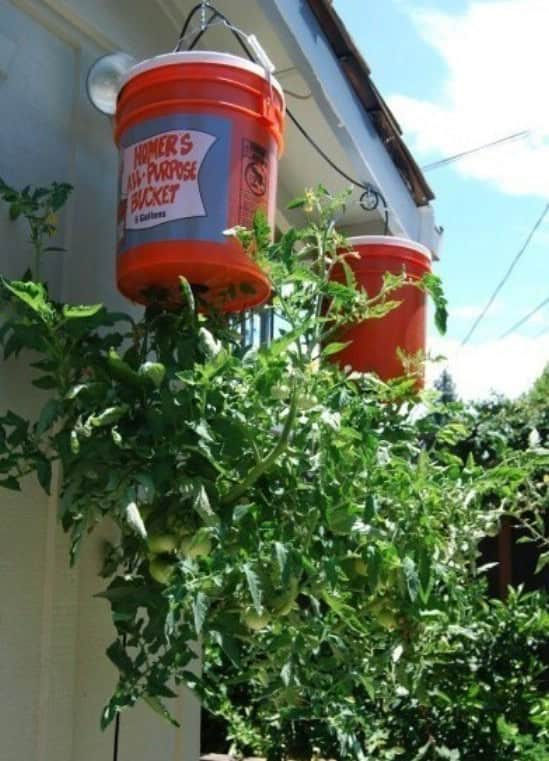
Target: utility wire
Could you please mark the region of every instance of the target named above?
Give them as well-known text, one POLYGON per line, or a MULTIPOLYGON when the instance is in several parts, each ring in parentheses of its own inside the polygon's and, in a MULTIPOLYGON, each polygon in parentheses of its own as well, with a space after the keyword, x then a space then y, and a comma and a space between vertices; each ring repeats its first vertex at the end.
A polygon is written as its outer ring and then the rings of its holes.
POLYGON ((531 134, 531 130, 525 130, 481 145, 461 152, 444 158, 428 164, 421 167, 422 171, 430 171, 434 169, 440 168, 468 156, 487 149, 509 142, 526 138, 531 134))
POLYGON ((534 225, 522 247, 514 258, 505 274, 496 287, 482 311, 476 319, 467 334, 462 341, 461 346, 465 346, 468 342, 476 329, 485 316, 497 296, 511 275, 516 265, 527 249, 536 232, 541 225, 546 216, 549 211, 549 203, 547 203, 541 215, 534 225))
MULTIPOLYGON (((510 328, 500 336, 500 340, 505 338, 515 331, 525 323, 533 316, 549 303, 549 297, 548 297, 526 315, 518 321, 510 328)), ((545 330, 544 329, 540 335, 548 331, 545 330)))
MULTIPOLYGON (((290 110, 286 107, 286 114, 302 135, 332 169, 355 187, 361 189, 363 193, 360 199, 360 206, 367 211, 374 211, 381 201, 383 206, 384 216, 384 234, 387 235, 389 224, 389 209, 385 198, 379 189, 366 182, 360 182, 349 175, 336 164, 312 137, 290 110), (375 199, 375 203, 368 205, 368 199, 375 199)), ((203 28, 201 28, 194 40, 189 44, 189 49, 193 49, 215 19, 220 19, 231 32, 248 59, 255 62, 255 58, 237 31, 225 15, 208 2, 201 2, 194 6, 189 13, 182 28, 176 48, 176 51, 180 50, 181 45, 188 31, 193 18, 199 12, 203 13, 207 10, 211 11, 211 15, 203 28)))

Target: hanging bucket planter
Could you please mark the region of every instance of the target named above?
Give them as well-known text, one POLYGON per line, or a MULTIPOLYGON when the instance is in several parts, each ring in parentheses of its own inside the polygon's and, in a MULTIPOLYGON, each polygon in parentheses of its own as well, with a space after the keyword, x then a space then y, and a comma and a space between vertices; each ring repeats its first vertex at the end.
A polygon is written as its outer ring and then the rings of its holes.
MULTIPOLYGON (((399 306, 381 318, 368 320, 346 329, 338 339, 344 342, 351 341, 350 345, 331 358, 341 366, 350 366, 354 370, 362 372, 375 372, 383 381, 405 375, 405 369, 398 355, 399 349, 407 355, 415 355, 426 350, 426 294, 414 285, 405 285, 389 295, 389 299, 402 302, 399 306)), ((364 236, 349 239, 349 246, 360 254, 359 258, 348 257, 347 261, 357 280, 358 286, 363 288, 371 299, 382 289, 383 277, 386 272, 398 275, 405 271, 408 276, 418 280, 431 270, 431 256, 429 250, 420 244, 407 239, 385 236, 364 236)), ((344 272, 335 270, 333 278, 344 283, 344 272)), ((423 387, 423 379, 418 379, 417 386, 423 387)))
POLYGON ((282 150, 285 103, 281 87, 261 66, 231 54, 192 51, 162 55, 134 66, 127 74, 120 89, 115 118, 115 139, 120 151, 117 265, 118 288, 126 297, 143 304, 158 302, 175 305, 180 299, 179 275, 185 277, 205 304, 230 313, 262 304, 270 295, 270 281, 234 238, 222 234, 236 225, 250 227, 256 210, 263 208, 272 226, 275 212, 278 156, 282 150))

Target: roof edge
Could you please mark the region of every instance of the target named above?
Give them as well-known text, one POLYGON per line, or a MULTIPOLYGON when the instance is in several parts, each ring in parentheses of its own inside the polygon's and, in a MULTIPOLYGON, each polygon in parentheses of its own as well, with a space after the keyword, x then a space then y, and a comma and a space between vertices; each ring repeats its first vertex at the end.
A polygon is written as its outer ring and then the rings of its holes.
POLYGON ((353 40, 343 21, 333 7, 331 0, 307 0, 309 5, 334 52, 346 77, 366 112, 370 117, 377 132, 392 160, 409 190, 417 206, 424 206, 436 197, 423 173, 403 139, 401 127, 371 79, 369 67, 353 40))

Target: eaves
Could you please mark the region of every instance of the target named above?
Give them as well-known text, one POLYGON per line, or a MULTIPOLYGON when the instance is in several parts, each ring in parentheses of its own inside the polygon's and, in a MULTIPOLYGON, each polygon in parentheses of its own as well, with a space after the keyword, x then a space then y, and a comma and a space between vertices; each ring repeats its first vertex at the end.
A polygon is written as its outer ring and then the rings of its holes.
POLYGON ((344 23, 333 7, 331 0, 307 0, 343 71, 357 97, 367 113, 393 162, 410 191, 417 206, 424 206, 435 197, 420 168, 403 140, 400 126, 371 79, 370 68, 357 48, 344 23))

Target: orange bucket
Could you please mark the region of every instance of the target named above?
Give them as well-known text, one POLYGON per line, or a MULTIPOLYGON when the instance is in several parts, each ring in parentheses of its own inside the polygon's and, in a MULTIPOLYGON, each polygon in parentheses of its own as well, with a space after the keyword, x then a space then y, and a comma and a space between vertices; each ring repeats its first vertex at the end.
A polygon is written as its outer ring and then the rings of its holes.
MULTIPOLYGON (((351 341, 349 346, 332 357, 341 367, 348 366, 359 372, 375 372, 383 381, 405 375, 405 369, 397 353, 398 348, 408 355, 415 355, 426 350, 426 293, 412 285, 405 285, 387 296, 391 300, 401 301, 400 305, 382 318, 367 320, 344 330, 338 340, 345 342, 351 341)), ((386 272, 398 275, 404 272, 413 279, 421 279, 423 275, 431 271, 431 255, 428 249, 420 244, 407 239, 387 236, 362 236, 348 239, 350 247, 361 255, 358 259, 350 257, 346 260, 354 273, 358 286, 364 289, 370 298, 378 294, 382 287, 383 277, 386 272)), ((336 268, 333 277, 335 281, 346 282, 341 268, 336 268)), ((419 379, 417 386, 423 387, 423 379, 419 379)))
POLYGON ((285 105, 282 89, 259 65, 226 53, 192 51, 165 54, 143 62, 130 70, 119 93, 115 121, 115 139, 120 152, 117 263, 117 280, 120 291, 131 300, 144 304, 159 302, 176 305, 181 299, 178 276, 184 276, 204 302, 226 312, 242 311, 267 301, 271 290, 268 278, 232 237, 224 236, 224 231, 237 225, 250 227, 256 210, 263 209, 273 227, 275 213, 278 157, 282 150, 285 105))

